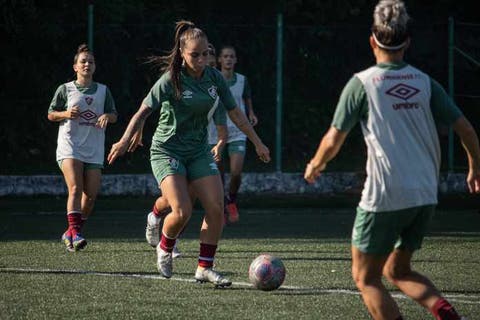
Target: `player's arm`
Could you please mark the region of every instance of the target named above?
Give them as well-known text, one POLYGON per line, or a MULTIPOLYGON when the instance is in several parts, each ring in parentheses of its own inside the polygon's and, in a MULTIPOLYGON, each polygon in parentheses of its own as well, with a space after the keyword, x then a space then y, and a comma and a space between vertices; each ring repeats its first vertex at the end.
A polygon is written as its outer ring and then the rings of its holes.
POLYGON ((260 159, 265 162, 270 162, 270 154, 269 150, 263 143, 259 137, 256 133, 243 111, 237 106, 236 107, 228 111, 228 114, 233 123, 245 134, 254 145, 256 149, 256 152, 260 159))
POLYGON ((79 106, 74 106, 71 108, 66 108, 67 102, 66 89, 65 85, 60 85, 57 89, 51 102, 48 111, 48 120, 55 122, 58 122, 69 119, 75 119, 79 117, 80 111, 79 106))
POLYGON ((467 177, 467 183, 470 193, 480 193, 480 150, 478 137, 473 127, 467 119, 463 116, 455 121, 452 126, 454 130, 459 137, 467 155, 469 166, 469 171, 467 177))
POLYGON ((342 146, 348 134, 348 132, 341 131, 333 126, 332 126, 324 136, 321 141, 317 150, 314 156, 307 165, 305 172, 304 177, 309 183, 314 183, 315 179, 320 175, 320 172, 324 170, 328 162, 334 158, 338 153, 342 146))
POLYGON ((114 163, 115 159, 123 155, 131 145, 132 138, 142 130, 146 119, 152 113, 152 109, 143 103, 138 110, 133 116, 130 121, 121 139, 117 143, 113 144, 109 154, 107 158, 109 164, 114 163))
POLYGON ((223 149, 226 143, 228 134, 227 126, 225 125, 216 125, 217 135, 217 144, 213 147, 211 151, 213 155, 215 161, 217 162, 221 161, 221 157, 223 149))
POLYGON ((244 101, 246 108, 248 118, 253 127, 254 126, 258 124, 258 119, 253 109, 253 107, 251 95, 251 91, 249 83, 247 78, 245 78, 245 82, 243 96, 241 97, 245 100, 244 101))
POLYGON ((361 118, 367 117, 368 111, 368 103, 363 85, 357 77, 352 77, 343 90, 336 108, 334 117, 331 126, 322 139, 313 158, 309 162, 306 167, 304 175, 305 180, 309 183, 314 183, 315 179, 319 177, 322 170, 324 170, 328 162, 336 156, 341 148, 349 132, 361 118))

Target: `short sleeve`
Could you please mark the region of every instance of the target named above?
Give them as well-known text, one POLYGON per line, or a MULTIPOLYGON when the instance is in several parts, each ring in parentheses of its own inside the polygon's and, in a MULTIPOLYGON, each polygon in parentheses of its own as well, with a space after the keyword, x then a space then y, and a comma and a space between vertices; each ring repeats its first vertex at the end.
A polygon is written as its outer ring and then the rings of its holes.
POLYGON ((213 115, 213 121, 215 125, 226 125, 226 111, 224 107, 222 102, 219 102, 219 104, 213 115))
POLYGON ((234 109, 236 107, 236 103, 226 82, 220 72, 217 70, 212 69, 214 73, 215 81, 215 82, 217 86, 217 91, 220 98, 220 102, 222 102, 224 107, 227 111, 234 109))
POLYGON ((49 113, 56 111, 63 111, 67 110, 67 98, 66 87, 64 83, 57 88, 49 107, 48 112, 49 113))
POLYGON ((245 99, 251 99, 251 88, 248 81, 247 77, 245 77, 244 88, 242 96, 245 99))
POLYGON ((169 85, 170 79, 167 72, 155 83, 143 101, 143 104, 152 109, 155 110, 159 109, 161 107, 161 103, 166 99, 169 85))
POLYGON ((332 124, 337 130, 348 132, 355 126, 355 124, 368 115, 368 102, 363 85, 358 77, 352 77, 346 85, 343 90, 336 108, 332 124))
POLYGON ((104 109, 105 113, 112 113, 117 114, 117 110, 116 109, 114 100, 112 95, 111 92, 107 86, 106 91, 105 104, 104 109))
POLYGON ((459 118, 463 115, 461 111, 455 104, 445 91, 443 87, 436 81, 430 77, 431 87, 431 106, 432 114, 436 122, 445 125, 449 126, 455 122, 459 118))

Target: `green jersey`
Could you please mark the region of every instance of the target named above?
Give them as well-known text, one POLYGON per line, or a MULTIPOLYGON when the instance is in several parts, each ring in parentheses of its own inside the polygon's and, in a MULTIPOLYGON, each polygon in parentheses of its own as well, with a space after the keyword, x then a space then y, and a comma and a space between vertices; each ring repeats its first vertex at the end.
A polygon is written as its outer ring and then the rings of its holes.
POLYGON ((176 99, 170 73, 166 72, 154 85, 143 101, 146 106, 154 110, 160 110, 160 115, 158 125, 152 140, 152 150, 165 149, 181 152, 194 152, 207 147, 207 129, 209 111, 213 108, 218 97, 218 108, 229 110, 235 109, 236 104, 228 87, 223 77, 219 71, 207 66, 200 79, 194 79, 183 68, 180 75, 181 89, 181 99, 176 99))

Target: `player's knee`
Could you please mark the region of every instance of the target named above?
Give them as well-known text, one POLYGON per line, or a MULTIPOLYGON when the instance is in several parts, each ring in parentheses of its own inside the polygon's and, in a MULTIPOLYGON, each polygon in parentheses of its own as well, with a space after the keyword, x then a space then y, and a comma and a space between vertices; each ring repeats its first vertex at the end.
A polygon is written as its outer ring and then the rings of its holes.
POLYGON ((73 185, 68 187, 69 195, 73 196, 74 197, 80 198, 82 195, 82 188, 81 188, 77 185, 73 185))
POLYGON ((192 212, 192 205, 189 203, 184 203, 174 206, 172 206, 172 214, 173 214, 179 219, 182 221, 187 221, 190 219, 192 212))
POLYGON ((383 270, 383 275, 389 282, 394 283, 405 278, 406 277, 411 273, 411 271, 410 267, 406 265, 392 264, 386 264, 383 270))

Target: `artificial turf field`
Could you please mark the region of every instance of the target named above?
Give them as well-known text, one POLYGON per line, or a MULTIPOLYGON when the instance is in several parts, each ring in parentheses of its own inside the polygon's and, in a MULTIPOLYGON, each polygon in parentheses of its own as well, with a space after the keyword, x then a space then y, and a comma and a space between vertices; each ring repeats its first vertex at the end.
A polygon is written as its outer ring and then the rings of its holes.
MULTIPOLYGON (((144 240, 145 218, 153 202, 153 198, 100 198, 97 202, 96 210, 87 223, 83 234, 90 243, 83 252, 67 253, 59 237, 67 225, 64 213, 65 197, 53 198, 0 198, 0 319, 356 319, 370 319, 350 275, 350 232, 353 223, 355 200, 317 201, 281 197, 274 199, 255 198, 240 203, 241 222, 226 227, 216 255, 216 268, 234 281, 232 288, 216 289, 208 284, 198 284, 193 281, 198 252, 198 230, 202 212, 198 207, 178 246, 184 255, 174 261, 174 276, 166 281, 156 271, 156 252, 144 240), (269 253, 282 258, 287 270, 286 280, 280 290, 265 292, 254 289, 248 284, 248 265, 259 253, 269 253)), ((461 314, 471 319, 480 319, 480 214, 475 207, 462 208, 462 198, 447 207, 439 207, 423 247, 414 257, 413 267, 430 277, 461 314)), ((433 319, 427 312, 390 287, 406 319, 433 319)))

